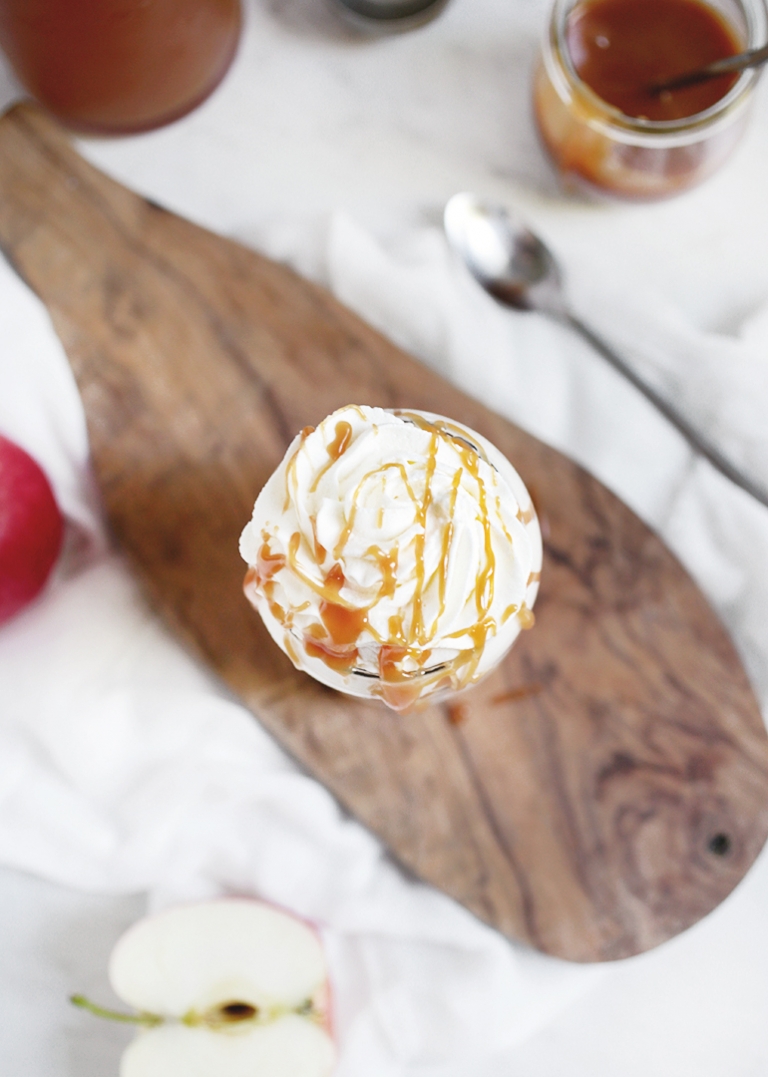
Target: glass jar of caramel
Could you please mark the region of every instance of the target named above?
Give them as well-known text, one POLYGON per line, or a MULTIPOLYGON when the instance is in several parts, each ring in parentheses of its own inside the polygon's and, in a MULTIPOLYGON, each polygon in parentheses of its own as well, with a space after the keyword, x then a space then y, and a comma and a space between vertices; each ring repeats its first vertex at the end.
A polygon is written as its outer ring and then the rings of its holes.
POLYGON ((540 135, 567 188, 633 200, 651 200, 669 197, 701 182, 724 162, 742 133, 759 71, 751 69, 683 88, 658 92, 657 84, 730 55, 762 45, 766 41, 768 20, 763 0, 556 0, 534 80, 534 111, 540 135))

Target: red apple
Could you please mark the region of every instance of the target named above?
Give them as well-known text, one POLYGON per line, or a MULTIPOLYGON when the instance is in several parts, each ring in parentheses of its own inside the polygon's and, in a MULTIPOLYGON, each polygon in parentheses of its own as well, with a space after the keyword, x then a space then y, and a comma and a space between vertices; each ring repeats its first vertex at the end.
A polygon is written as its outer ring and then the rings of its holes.
POLYGON ((0 624, 9 619, 40 593, 59 554, 63 535, 63 520, 47 478, 37 463, 19 446, 0 435, 0 624))

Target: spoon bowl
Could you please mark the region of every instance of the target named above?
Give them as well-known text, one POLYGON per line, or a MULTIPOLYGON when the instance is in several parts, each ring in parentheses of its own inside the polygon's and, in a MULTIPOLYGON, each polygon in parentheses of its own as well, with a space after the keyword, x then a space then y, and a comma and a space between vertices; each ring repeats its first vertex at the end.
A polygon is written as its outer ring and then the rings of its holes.
POLYGON ((449 242, 481 285, 503 304, 522 310, 543 309, 559 297, 561 286, 561 275, 557 262, 544 242, 527 227, 523 221, 500 206, 483 201, 471 193, 464 192, 451 197, 444 211, 444 225, 449 242))

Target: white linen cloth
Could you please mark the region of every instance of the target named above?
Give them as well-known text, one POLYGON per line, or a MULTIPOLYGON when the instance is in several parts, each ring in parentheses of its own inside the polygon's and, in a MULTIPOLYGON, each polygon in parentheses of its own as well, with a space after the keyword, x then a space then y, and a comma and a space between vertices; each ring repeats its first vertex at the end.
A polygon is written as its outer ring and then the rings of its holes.
MULTIPOLYGON (((696 577, 734 635, 764 709, 768 701, 768 512, 692 455, 680 437, 587 346, 538 316, 504 312, 483 294, 449 255, 438 222, 442 204, 454 190, 471 187, 518 204, 564 258, 575 305, 743 465, 768 481, 766 354, 768 331, 768 219, 763 206, 768 169, 764 96, 746 143, 722 173, 700 190, 658 207, 594 207, 561 200, 535 144, 526 110, 529 68, 546 9, 542 3, 454 0, 440 20, 415 34, 364 42, 349 37, 310 0, 254 3, 239 58, 221 90, 193 116, 163 131, 133 139, 82 144, 85 154, 133 187, 212 228, 234 235, 329 285, 342 300, 457 384, 585 464, 658 530, 696 577)), ((367 832, 341 815, 327 792, 296 769, 247 714, 157 624, 104 535, 88 470, 85 428, 75 386, 44 311, 7 267, 0 268, 0 431, 25 446, 47 470, 69 522, 68 549, 46 595, 0 631, 0 863, 91 894, 147 893, 149 907, 229 892, 259 894, 319 923, 327 944, 337 1003, 341 1077, 492 1077, 546 1074, 695 1077, 759 1074, 768 1064, 768 1037, 758 1013, 768 1005, 768 866, 765 855, 732 898, 696 928, 651 954, 616 966, 576 967, 512 946, 443 896, 402 876, 367 832), (679 1018, 677 1029, 644 1024, 672 1012, 679 1018)), ((23 1070, 28 1077, 92 1077, 63 1057, 47 1055, 23 1070)), ((32 1000, 0 1048, 10 1060, 22 1057, 13 1045, 44 1020, 32 1000)), ((101 1056, 93 1075, 117 1070, 117 1052, 101 1056)), ((77 1016, 78 1036, 112 1036, 77 1016)))

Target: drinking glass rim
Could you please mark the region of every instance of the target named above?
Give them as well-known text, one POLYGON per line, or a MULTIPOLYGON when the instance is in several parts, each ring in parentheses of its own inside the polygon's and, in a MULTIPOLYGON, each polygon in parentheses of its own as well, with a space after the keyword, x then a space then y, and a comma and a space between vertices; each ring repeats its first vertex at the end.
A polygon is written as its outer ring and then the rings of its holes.
MULTIPOLYGON (((692 133, 711 126, 728 116, 746 101, 761 75, 762 68, 749 68, 742 71, 737 80, 726 94, 706 109, 688 116, 672 120, 655 120, 629 116, 602 98, 577 74, 568 49, 565 31, 569 14, 582 0, 555 0, 550 21, 545 34, 544 59, 551 59, 550 50, 559 58, 566 74, 581 95, 604 115, 592 121, 595 126, 609 126, 615 136, 617 128, 629 135, 643 135, 649 138, 692 133)), ((758 48, 768 37, 768 10, 764 0, 735 0, 743 13, 746 25, 745 49, 758 48)), ((549 71, 557 86, 559 70, 549 71)))

